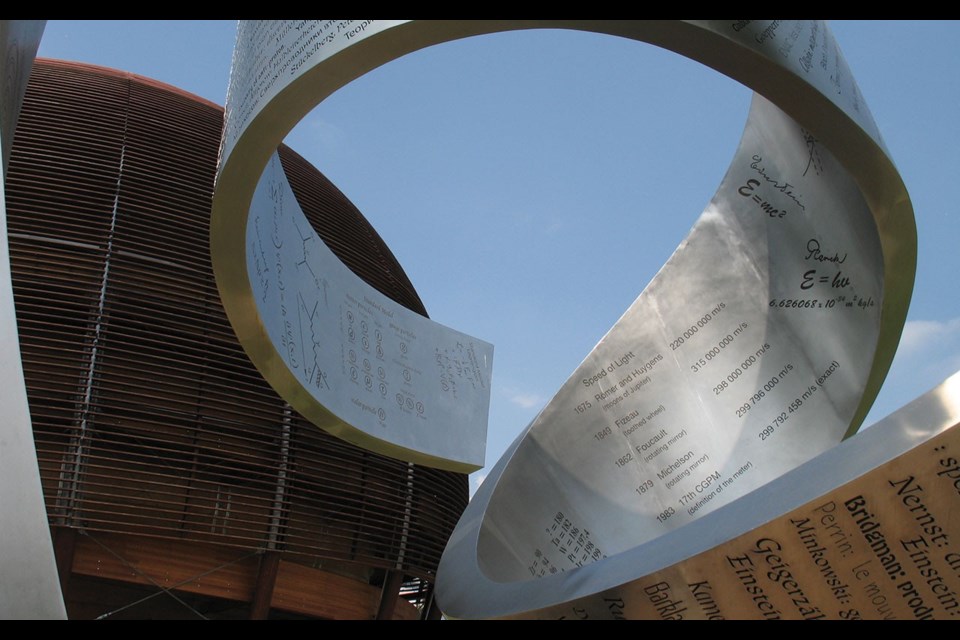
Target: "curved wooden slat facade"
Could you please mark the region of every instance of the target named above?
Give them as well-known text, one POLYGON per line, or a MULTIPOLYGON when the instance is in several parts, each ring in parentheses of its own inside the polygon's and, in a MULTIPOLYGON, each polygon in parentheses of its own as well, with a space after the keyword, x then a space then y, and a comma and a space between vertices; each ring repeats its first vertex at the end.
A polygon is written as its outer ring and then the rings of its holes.
MULTIPOLYGON (((115 587, 108 607, 122 607, 121 590, 176 588, 185 605, 174 611, 236 617, 248 610, 258 617, 281 612, 328 617, 417 617, 418 611, 404 600, 391 604, 399 584, 422 609, 429 605, 431 584, 442 550, 468 499, 467 477, 385 458, 333 438, 305 421, 272 391, 242 352, 220 304, 208 254, 208 217, 222 121, 222 108, 165 85, 126 73, 79 64, 40 60, 34 66, 14 143, 6 191, 14 288, 24 366, 45 497, 71 616, 98 616, 97 591, 115 587), (235 588, 217 587, 216 569, 231 557, 235 588), (188 578, 213 570, 203 579, 188 578)), ((283 147, 280 157, 302 208, 330 248, 360 277, 405 306, 426 315, 419 297, 386 245, 343 194, 297 154, 283 147)), ((125 615, 178 615, 140 607, 125 615)))

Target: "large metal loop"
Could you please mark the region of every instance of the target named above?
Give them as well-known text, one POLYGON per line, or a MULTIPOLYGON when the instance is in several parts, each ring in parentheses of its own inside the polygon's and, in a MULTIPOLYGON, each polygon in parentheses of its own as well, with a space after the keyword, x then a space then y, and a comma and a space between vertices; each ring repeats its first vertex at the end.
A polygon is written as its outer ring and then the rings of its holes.
MULTIPOLYGON (((392 331, 393 310, 339 287, 350 276, 323 277, 316 267, 301 281, 277 279, 297 271, 290 244, 311 242, 289 212, 281 177, 270 168, 270 155, 289 130, 321 100, 358 76, 408 52, 457 38, 512 29, 559 28, 595 31, 655 44, 709 65, 756 91, 741 144, 715 196, 669 261, 488 475, 452 539, 439 573, 438 598, 453 616, 484 617, 550 611, 630 582, 658 567, 659 558, 637 562, 636 549, 782 476, 857 431, 889 368, 905 318, 915 275, 916 231, 909 197, 826 23, 813 21, 288 21, 243 23, 239 30, 213 214, 211 245, 222 300, 241 341, 263 374, 298 410, 335 434, 378 451, 425 464, 463 470, 477 467, 477 418, 486 416, 488 346, 438 327, 412 330, 429 357, 452 355, 475 365, 466 379, 423 376, 408 387, 393 379, 386 385, 400 410, 385 416, 375 392, 351 385, 349 313, 358 311, 392 331), (317 354, 328 339, 333 355, 298 363, 307 342, 317 354), (475 392, 454 398, 442 382, 475 392), (307 325, 318 328, 309 342, 295 334, 307 325), (320 320, 320 299, 331 314, 320 320), (419 418, 417 401, 430 408, 419 418)), ((390 334, 400 344, 404 328, 390 334)))

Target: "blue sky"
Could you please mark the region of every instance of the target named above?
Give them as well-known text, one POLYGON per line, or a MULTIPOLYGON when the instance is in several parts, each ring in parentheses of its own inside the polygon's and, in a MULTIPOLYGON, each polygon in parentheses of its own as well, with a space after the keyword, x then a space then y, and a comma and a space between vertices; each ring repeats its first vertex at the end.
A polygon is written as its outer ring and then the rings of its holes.
MULTIPOLYGON (((738 143, 750 98, 749 90, 698 64, 641 43, 585 33, 538 31, 477 37, 420 51, 372 72, 327 99, 292 132, 286 142, 316 165, 361 209, 398 257, 434 319, 495 344, 487 458, 489 468, 668 259, 712 196, 738 143)), ((917 217, 919 248, 916 289, 898 355, 866 425, 873 423, 960 369, 960 297, 958 293, 960 218, 956 191, 960 178, 960 22, 839 21, 831 26, 911 195, 917 217)), ((222 105, 226 91, 235 27, 232 21, 49 21, 38 54, 119 68, 162 80, 222 105)))

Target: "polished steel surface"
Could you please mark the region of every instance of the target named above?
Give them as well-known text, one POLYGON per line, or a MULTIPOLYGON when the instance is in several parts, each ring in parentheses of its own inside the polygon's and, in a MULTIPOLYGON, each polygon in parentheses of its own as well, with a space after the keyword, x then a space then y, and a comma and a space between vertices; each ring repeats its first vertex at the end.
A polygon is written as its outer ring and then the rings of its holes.
MULTIPOLYGON (((832 447, 858 429, 887 372, 903 326, 915 275, 916 233, 909 197, 828 26, 820 21, 285 21, 244 23, 240 28, 213 214, 211 244, 219 287, 231 320, 252 359, 281 393, 321 425, 342 426, 321 398, 308 395, 291 355, 303 347, 285 329, 285 304, 261 305, 256 294, 270 288, 262 275, 270 261, 258 255, 256 220, 268 218, 269 202, 252 210, 272 148, 321 99, 365 72, 415 49, 471 35, 522 28, 565 28, 595 31, 660 45, 710 66, 756 90, 741 143, 718 191, 674 255, 489 474, 453 536, 439 573, 438 596, 446 612, 456 617, 506 616, 558 605, 641 576, 633 551, 649 541, 678 540, 694 521, 768 483, 832 447)), ((426 456, 430 464, 461 464, 402 433, 385 445, 370 439, 371 427, 354 423, 345 435, 395 456, 426 456)), ((334 303, 327 331, 335 335, 345 307, 334 303)))
MULTIPOLYGON (((572 571, 560 572, 535 580, 501 581, 477 566, 477 529, 491 495, 480 487, 445 553, 437 584, 446 613, 470 618, 505 617, 552 619, 804 619, 956 619, 960 612, 957 584, 960 556, 952 540, 957 535, 955 514, 960 482, 960 373, 870 428, 721 509, 672 532, 572 571)), ((490 475, 497 475, 510 456, 509 451, 490 475)))
MULTIPOLYGON (((285 369, 309 395, 299 394, 287 399, 332 433, 351 441, 348 425, 362 429, 366 436, 390 443, 394 449, 386 452, 402 459, 417 460, 428 454, 434 458, 483 464, 492 361, 491 345, 445 327, 401 305, 362 281, 337 258, 307 221, 292 192, 277 155, 272 156, 251 202, 246 242, 248 275, 270 344, 281 350, 285 369), (320 410, 331 413, 331 418, 315 420, 320 410)), ((260 365, 266 379, 275 380, 277 373, 260 365)))
POLYGON ((243 345, 262 374, 284 398, 321 428, 352 443, 404 460, 465 473, 483 467, 492 369, 492 345, 439 324, 396 303, 374 290, 343 266, 304 219, 274 155, 264 171, 259 152, 273 150, 289 129, 271 121, 262 132, 250 123, 269 108, 279 112, 295 111, 293 105, 318 96, 314 86, 294 83, 335 51, 390 26, 360 21, 251 21, 240 23, 227 103, 222 163, 213 205, 211 247, 224 305, 243 345), (262 172, 252 195, 242 194, 250 178, 262 172))
POLYGON ((816 148, 818 166, 803 179, 809 153, 803 130, 761 97, 754 102, 741 145, 718 192, 683 243, 634 304, 599 343, 533 423, 491 496, 478 542, 481 567, 491 578, 506 581, 534 579, 554 570, 568 570, 617 553, 679 527, 764 484, 839 442, 852 420, 873 362, 864 358, 876 345, 882 289, 880 248, 869 212, 852 181, 825 148, 816 148), (570 545, 556 540, 555 514, 590 534, 570 545), (769 186, 767 178, 791 185, 787 197, 769 186), (551 467, 550 475, 530 477, 542 465, 551 467))
POLYGON ((27 80, 44 27, 44 21, 18 21, 2 20, 0 24, 0 138, 2 150, 2 170, 0 174, 0 343, 4 357, 0 366, 0 404, 5 412, 0 431, 0 537, 4 546, 0 558, 0 575, 18 577, 0 581, 0 619, 65 618, 65 612, 41 490, 40 478, 20 357, 17 320, 14 312, 8 242, 6 195, 7 164, 27 80))

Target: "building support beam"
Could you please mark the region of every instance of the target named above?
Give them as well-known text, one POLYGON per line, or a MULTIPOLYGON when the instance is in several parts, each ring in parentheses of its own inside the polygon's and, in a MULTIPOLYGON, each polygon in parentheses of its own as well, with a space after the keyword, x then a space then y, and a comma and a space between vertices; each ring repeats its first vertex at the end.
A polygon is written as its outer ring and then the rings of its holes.
POLYGON ((399 596, 399 592, 403 579, 403 573, 400 571, 388 571, 385 577, 379 605, 376 618, 378 620, 389 620, 393 618, 394 610, 399 596))
POLYGON ((260 565, 250 610, 250 619, 260 620, 268 618, 273 594, 279 569, 279 555, 275 552, 265 552, 261 558, 260 565))

